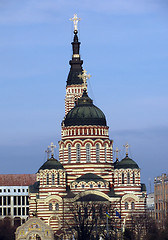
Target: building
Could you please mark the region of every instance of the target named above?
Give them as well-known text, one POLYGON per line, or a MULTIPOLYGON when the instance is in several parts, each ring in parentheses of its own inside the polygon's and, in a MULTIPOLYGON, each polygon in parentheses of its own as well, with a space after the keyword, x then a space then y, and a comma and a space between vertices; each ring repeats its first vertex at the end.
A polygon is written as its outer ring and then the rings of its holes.
POLYGON ((166 218, 167 218, 168 214, 168 176, 167 174, 163 174, 160 176, 155 178, 154 183, 154 193, 155 211, 155 217, 156 221, 160 227, 164 227, 166 218))
POLYGON ((54 232, 59 237, 66 229, 66 223, 72 219, 67 211, 74 202, 93 202, 109 203, 109 209, 115 208, 118 212, 120 225, 127 227, 132 215, 145 213, 146 207, 146 188, 144 184, 141 184, 140 169, 137 163, 128 156, 128 144, 125 145, 126 149, 126 156, 120 161, 117 159, 113 161, 113 141, 109 139, 109 128, 107 125, 105 114, 94 104, 87 91, 87 79, 91 77, 83 68, 83 61, 80 57, 80 44, 78 37, 77 23, 79 19, 74 14, 74 36, 72 44, 73 53, 70 62, 70 69, 66 83, 65 108, 65 116, 61 125, 61 139, 59 142, 59 160, 54 158, 54 144, 50 146, 52 154, 48 159, 38 170, 35 183, 29 187, 29 214, 30 218, 27 222, 17 229, 16 235, 16 239, 53 239, 54 232))
POLYGON ((150 214, 148 215, 154 219, 155 219, 155 210, 154 197, 154 193, 149 193, 147 196, 147 212, 150 214))
POLYGON ((36 179, 36 175, 34 174, 1 174, 0 177, 0 220, 2 220, 6 217, 10 218, 13 224, 18 226, 22 224, 28 219, 29 213, 28 188, 30 184, 33 184, 36 179))

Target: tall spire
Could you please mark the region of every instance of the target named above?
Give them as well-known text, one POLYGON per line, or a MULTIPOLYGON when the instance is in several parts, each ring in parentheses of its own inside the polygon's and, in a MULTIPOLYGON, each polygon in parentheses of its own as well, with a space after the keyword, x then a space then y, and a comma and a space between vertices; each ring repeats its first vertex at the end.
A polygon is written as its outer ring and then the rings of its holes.
POLYGON ((77 24, 80 20, 81 19, 77 17, 77 14, 74 14, 74 17, 70 19, 74 24, 74 36, 72 44, 71 42, 72 46, 73 53, 72 56, 72 60, 69 61, 70 66, 71 66, 69 74, 67 80, 67 85, 70 85, 83 84, 83 80, 78 77, 79 74, 82 74, 83 69, 82 66, 83 62, 80 58, 80 42, 78 40, 78 35, 77 24))

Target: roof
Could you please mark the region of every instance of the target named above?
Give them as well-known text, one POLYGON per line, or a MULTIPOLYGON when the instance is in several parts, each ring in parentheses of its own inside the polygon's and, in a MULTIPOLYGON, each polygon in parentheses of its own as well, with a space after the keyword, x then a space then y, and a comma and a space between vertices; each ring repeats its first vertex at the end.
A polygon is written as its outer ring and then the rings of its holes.
POLYGON ((86 195, 82 197, 81 197, 76 201, 82 201, 80 202, 85 201, 109 201, 107 199, 101 196, 94 194, 90 194, 86 195))
POLYGON ((68 76, 67 81, 67 86, 70 85, 74 85, 83 84, 83 80, 77 76, 81 74, 82 74, 83 69, 82 66, 83 62, 80 58, 79 49, 80 51, 80 42, 78 41, 78 37, 77 33, 79 32, 75 31, 74 34, 74 38, 72 44, 73 51, 72 60, 69 61, 69 63, 71 66, 68 76))
POLYGON ((56 159, 53 157, 53 154, 50 159, 49 159, 39 168, 38 172, 41 170, 50 169, 48 170, 55 169, 64 169, 63 165, 56 159))
POLYGON ((85 174, 81 176, 74 181, 78 182, 82 182, 80 181, 88 182, 92 181, 96 182, 103 181, 101 182, 106 182, 102 177, 95 175, 97 174, 90 173, 86 173, 88 174, 85 174))
POLYGON ((36 181, 36 174, 0 174, 0 186, 28 186, 32 184, 36 181))
POLYGON ((65 120, 63 122, 65 126, 74 126, 87 125, 91 125, 106 126, 106 119, 104 114, 99 108, 94 105, 92 100, 89 98, 85 88, 82 96, 78 101, 73 109, 70 110, 66 116, 65 120))
POLYGON ((135 161, 128 157, 128 155, 126 155, 126 157, 120 161, 116 161, 114 164, 114 168, 117 169, 121 169, 121 168, 125 169, 128 168, 135 169, 139 169, 139 167, 135 161))

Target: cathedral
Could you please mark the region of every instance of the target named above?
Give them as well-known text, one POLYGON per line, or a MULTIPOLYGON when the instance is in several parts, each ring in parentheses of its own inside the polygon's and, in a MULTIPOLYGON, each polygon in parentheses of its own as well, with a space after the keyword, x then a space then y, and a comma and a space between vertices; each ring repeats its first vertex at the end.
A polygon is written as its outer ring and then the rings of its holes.
POLYGON ((80 43, 78 37, 78 33, 77 24, 80 19, 75 14, 72 19, 74 26, 74 33, 72 45, 72 58, 69 62, 70 68, 66 83, 65 108, 65 116, 61 124, 61 139, 59 142, 59 160, 54 157, 54 143, 50 145, 51 153, 46 162, 37 170, 35 183, 29 187, 29 219, 21 226, 16 230, 16 239, 54 239, 54 235, 62 236, 66 228, 66 223, 69 219, 69 214, 67 210, 73 203, 80 202, 108 202, 110 207, 114 209, 118 220, 123 229, 128 225, 130 214, 134 213, 139 214, 145 212, 146 208, 146 190, 145 185, 141 183, 140 173, 140 169, 137 163, 129 157, 128 150, 129 144, 125 145, 126 150, 125 157, 121 160, 117 158, 113 160, 113 140, 109 140, 109 127, 107 124, 106 117, 102 110, 95 106, 93 101, 89 96, 87 89, 87 79, 91 77, 83 68, 83 61, 80 56, 80 43))

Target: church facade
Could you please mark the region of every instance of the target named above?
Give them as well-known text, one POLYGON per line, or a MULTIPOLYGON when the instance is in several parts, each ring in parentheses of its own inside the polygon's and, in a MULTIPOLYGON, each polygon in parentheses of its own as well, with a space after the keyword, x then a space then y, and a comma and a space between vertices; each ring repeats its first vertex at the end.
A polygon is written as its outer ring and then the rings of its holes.
MULTIPOLYGON (((41 228, 35 227, 45 224, 51 228, 46 231, 46 235, 53 231, 51 235, 51 240, 54 232, 58 236, 65 232, 66 227, 66 223, 69 219, 69 214, 67 210, 74 202, 108 202, 110 207, 116 210, 117 213, 115 217, 119 219, 120 225, 124 227, 128 224, 129 220, 131 214, 140 214, 146 211, 146 192, 145 185, 141 183, 140 173, 140 169, 136 162, 129 158, 127 149, 129 145, 126 145, 126 157, 120 161, 117 159, 113 161, 113 140, 109 140, 109 130, 104 113, 94 104, 87 91, 87 79, 91 77, 83 69, 83 62, 80 57, 80 43, 78 39, 77 21, 74 20, 74 36, 72 46, 73 53, 70 62, 70 69, 66 84, 65 107, 65 116, 61 125, 61 139, 59 142, 59 160, 55 159, 54 155, 54 151, 44 164, 40 167, 36 175, 36 182, 29 187, 29 215, 30 219, 34 219, 34 225, 31 223, 32 228, 26 227, 34 232, 34 227, 40 234, 41 228)), ((16 239, 26 239, 27 232, 23 229, 27 223, 18 228, 16 235, 16 239)), ((51 144, 51 151, 55 147, 51 144)))

